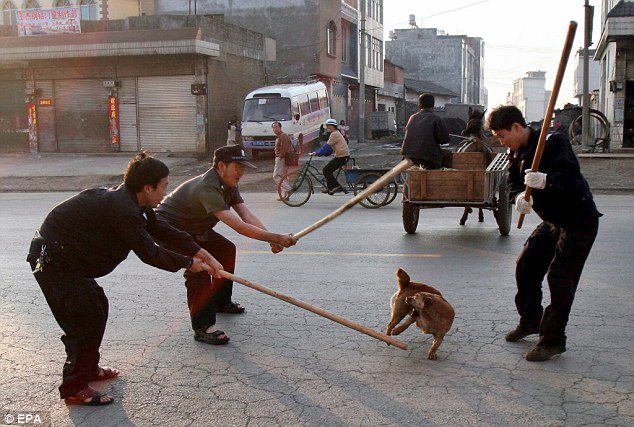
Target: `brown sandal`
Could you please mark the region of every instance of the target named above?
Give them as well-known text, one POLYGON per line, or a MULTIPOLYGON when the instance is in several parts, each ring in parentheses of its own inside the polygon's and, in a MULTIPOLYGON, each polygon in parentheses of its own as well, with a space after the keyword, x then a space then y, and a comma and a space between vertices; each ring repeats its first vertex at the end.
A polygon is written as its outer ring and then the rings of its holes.
POLYGON ((85 388, 74 395, 64 398, 67 405, 80 405, 97 406, 101 406, 110 404, 114 402, 114 398, 108 395, 100 393, 90 387, 85 388), (101 400, 104 398, 108 398, 111 400, 101 400))
POLYGON ((91 381, 100 381, 109 380, 115 378, 119 375, 120 371, 118 369, 105 366, 103 367, 98 367, 97 371, 98 372, 91 377, 91 381))

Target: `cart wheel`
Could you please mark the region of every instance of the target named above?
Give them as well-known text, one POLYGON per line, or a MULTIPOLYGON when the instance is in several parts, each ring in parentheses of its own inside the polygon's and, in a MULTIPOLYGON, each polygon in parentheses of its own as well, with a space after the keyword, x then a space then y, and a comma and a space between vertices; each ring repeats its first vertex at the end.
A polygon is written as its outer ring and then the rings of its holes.
POLYGON ((411 234, 415 233, 417 228, 419 217, 419 209, 409 203, 405 202, 402 205, 402 212, 403 224, 404 228, 407 233, 411 234))
POLYGON ((500 183, 498 189, 497 207, 493 211, 495 217, 498 225, 500 234, 506 237, 509 233, 511 228, 512 214, 512 206, 509 199, 509 191, 507 182, 504 178, 500 183))
MULTIPOLYGON (((374 209, 383 206, 387 201, 390 195, 389 186, 384 186, 379 190, 359 202, 364 208, 374 209)), ((354 194, 356 195, 364 190, 381 177, 381 174, 374 172, 367 172, 362 174, 361 174, 354 184, 354 194)))
POLYGON ((387 200, 384 204, 384 205, 388 205, 394 201, 398 193, 398 188, 399 188, 398 184, 395 179, 388 184, 389 195, 387 200))
POLYGON ((313 186, 310 177, 303 173, 292 172, 283 176, 277 187, 278 195, 286 205, 293 207, 299 207, 306 203, 310 198, 313 191, 313 186))

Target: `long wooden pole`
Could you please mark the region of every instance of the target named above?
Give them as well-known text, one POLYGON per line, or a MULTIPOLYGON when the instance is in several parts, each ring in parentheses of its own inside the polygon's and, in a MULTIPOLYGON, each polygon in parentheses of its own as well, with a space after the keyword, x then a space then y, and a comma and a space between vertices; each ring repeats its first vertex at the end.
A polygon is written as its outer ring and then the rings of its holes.
POLYGON ((304 236, 331 221, 336 218, 368 196, 376 192, 393 180, 395 176, 401 173, 412 165, 411 161, 408 159, 404 159, 393 168, 378 179, 363 191, 359 193, 353 198, 325 217, 295 234, 294 237, 298 239, 304 236))
MULTIPOLYGON (((408 350, 406 344, 390 336, 376 331, 372 329, 329 312, 292 297, 285 295, 239 277, 225 271, 219 271, 223 277, 284 301, 331 320, 345 326, 404 350, 408 350)), ((202 264, 207 271, 210 268, 205 264, 202 264)))
MULTIPOLYGON (((550 125, 556 102, 563 78, 572 47, 577 26, 576 21, 571 21, 569 25, 568 31, 555 80, 544 120, 542 126, 535 154, 531 168, 532 171, 538 171, 545 146, 546 138, 550 125)), ((527 186, 525 193, 525 200, 529 201, 531 197, 532 188, 527 186)), ((519 230, 522 226, 525 214, 520 214, 517 227, 519 230)))

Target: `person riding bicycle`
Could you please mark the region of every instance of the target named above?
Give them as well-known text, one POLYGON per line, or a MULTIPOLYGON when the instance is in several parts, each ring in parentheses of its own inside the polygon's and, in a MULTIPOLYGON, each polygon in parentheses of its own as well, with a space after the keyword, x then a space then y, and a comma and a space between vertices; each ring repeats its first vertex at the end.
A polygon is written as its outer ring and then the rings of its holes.
POLYGON ((344 190, 334 177, 334 172, 340 167, 346 164, 350 156, 350 151, 347 143, 345 139, 338 129, 338 122, 334 119, 329 119, 324 123, 330 135, 327 142, 318 150, 309 154, 312 156, 328 156, 334 151, 335 157, 325 165, 322 171, 327 183, 327 188, 321 191, 332 195, 344 190))

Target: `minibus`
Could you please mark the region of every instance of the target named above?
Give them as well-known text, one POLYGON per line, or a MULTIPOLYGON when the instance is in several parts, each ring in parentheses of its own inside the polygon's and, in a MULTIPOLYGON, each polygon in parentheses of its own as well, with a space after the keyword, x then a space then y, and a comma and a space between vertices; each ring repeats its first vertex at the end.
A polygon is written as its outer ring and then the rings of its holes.
POLYGON ((282 84, 260 88, 249 93, 245 99, 242 121, 242 141, 245 149, 250 149, 253 158, 257 158, 260 153, 266 151, 273 152, 276 138, 272 130, 272 123, 278 120, 281 124, 283 132, 289 135, 292 143, 296 146, 301 141, 304 145, 320 137, 320 127, 330 116, 329 100, 326 87, 321 81, 307 84, 282 84))

